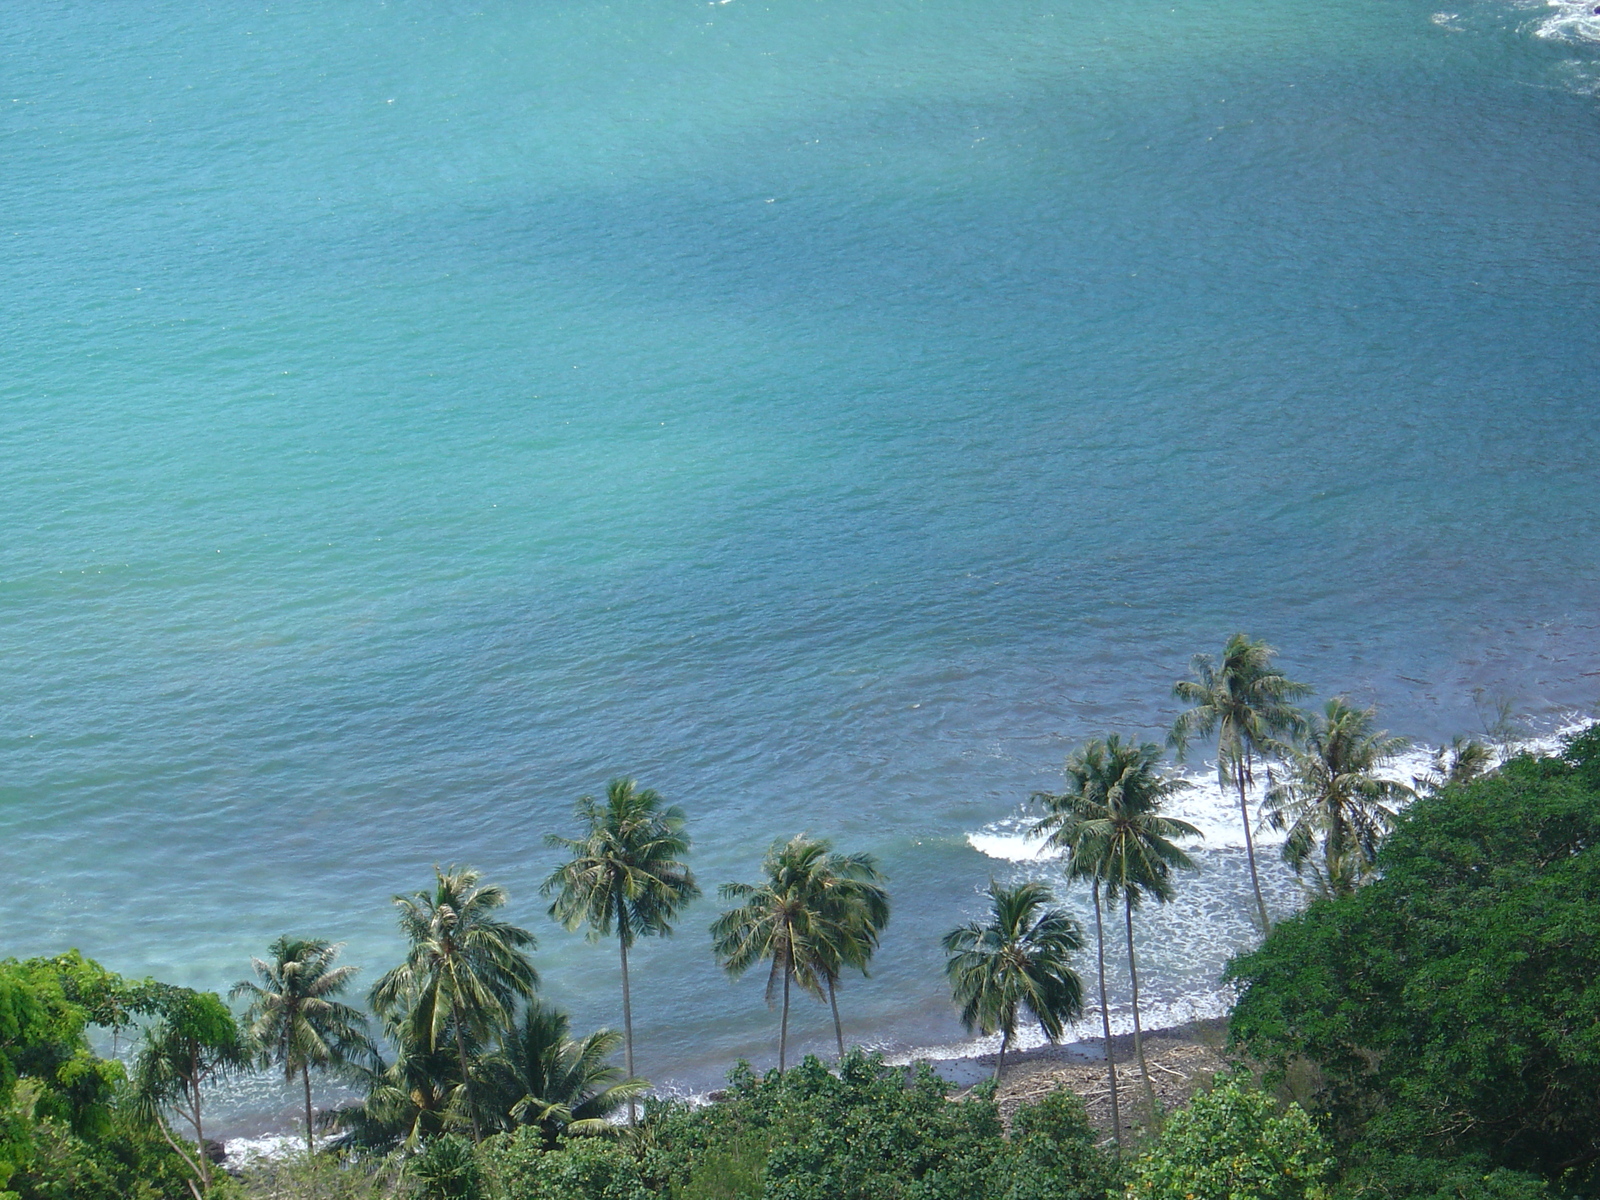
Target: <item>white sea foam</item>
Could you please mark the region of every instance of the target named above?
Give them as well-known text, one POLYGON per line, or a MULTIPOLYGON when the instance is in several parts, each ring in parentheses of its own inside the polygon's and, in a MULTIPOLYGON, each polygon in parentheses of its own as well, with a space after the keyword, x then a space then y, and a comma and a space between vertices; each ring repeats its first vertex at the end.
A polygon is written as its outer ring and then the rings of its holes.
POLYGON ((235 1168, 253 1163, 289 1158, 304 1148, 304 1136, 283 1134, 266 1134, 252 1137, 227 1138, 223 1143, 229 1166, 235 1168))
MULTIPOLYGON (((1245 844, 1236 791, 1219 786, 1214 762, 1208 762, 1203 770, 1191 770, 1182 776, 1192 786, 1172 797, 1168 813, 1197 827, 1204 836, 1188 845, 1216 849, 1243 849, 1245 844)), ((1037 814, 1017 813, 989 824, 964 836, 972 848, 990 858, 1014 863, 1047 862, 1059 857, 1060 852, 1029 833, 1037 814)), ((1382 773, 1387 777, 1410 785, 1431 769, 1435 747, 1417 745, 1400 754, 1382 773)), ((1543 754, 1558 750, 1563 737, 1588 725, 1587 719, 1572 717, 1548 733, 1520 741, 1517 748, 1543 754)), ((1256 846, 1275 846, 1282 843, 1284 834, 1258 820, 1251 833, 1256 846)), ((1255 815, 1270 783, 1266 768, 1258 770, 1255 786, 1247 793, 1250 811, 1255 815)))
POLYGON ((1549 0, 1545 6, 1548 11, 1535 25, 1534 31, 1537 36, 1548 39, 1600 43, 1600 13, 1596 12, 1597 0, 1549 0))

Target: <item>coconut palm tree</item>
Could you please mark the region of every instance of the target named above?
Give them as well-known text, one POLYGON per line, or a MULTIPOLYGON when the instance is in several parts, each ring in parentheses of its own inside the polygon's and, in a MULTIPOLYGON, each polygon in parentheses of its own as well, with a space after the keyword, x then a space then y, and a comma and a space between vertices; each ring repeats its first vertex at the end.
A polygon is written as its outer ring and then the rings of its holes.
POLYGON ((1489 771, 1493 764, 1493 755, 1489 747, 1479 740, 1458 734, 1454 736, 1448 747, 1439 747, 1434 750, 1429 766, 1422 774, 1412 777, 1415 790, 1434 792, 1446 787, 1464 784, 1480 777, 1489 771))
MULTIPOLYGON (((1134 1043, 1151 1120, 1156 1121, 1155 1097, 1142 1044, 1139 987, 1133 932, 1133 912, 1148 895, 1164 905, 1173 895, 1172 870, 1194 868, 1194 864, 1172 839, 1203 836, 1191 823, 1160 815, 1161 806, 1171 795, 1190 786, 1186 781, 1165 774, 1161 768, 1162 750, 1157 744, 1126 742, 1114 734, 1090 741, 1068 758, 1065 770, 1071 788, 1063 796, 1042 798, 1051 811, 1035 828, 1068 851, 1068 877, 1088 880, 1096 897, 1097 935, 1103 952, 1103 930, 1100 925, 1099 895, 1103 891, 1107 901, 1123 900, 1134 1028, 1134 1043)), ((1111 1059, 1110 1033, 1105 1004, 1102 966, 1102 1015, 1109 1063, 1111 1059)))
POLYGON ((469 1039, 486 1040, 495 1029, 509 1025, 516 1001, 532 996, 539 977, 526 952, 536 947, 535 935, 492 915, 508 900, 503 888, 481 883, 481 873, 469 867, 442 871, 436 867, 435 891, 395 897, 401 929, 409 944, 406 960, 376 981, 369 998, 378 1014, 393 1017, 405 1014, 417 1043, 434 1053, 447 1038, 454 1041, 474 1142, 481 1137, 471 1096, 472 1080, 469 1065, 469 1039))
POLYGON ((338 1000, 360 968, 334 965, 344 945, 282 936, 269 947, 270 960, 251 958, 257 981, 239 981, 230 992, 231 1000, 247 995, 251 1002, 246 1014, 246 1041, 262 1068, 281 1067, 288 1084, 298 1075, 303 1083, 308 1155, 314 1152, 314 1112, 308 1071, 342 1066, 354 1059, 369 1057, 375 1051, 366 1030, 366 1018, 360 1011, 338 1000))
POLYGON ((1008 889, 992 881, 987 892, 992 906, 988 922, 972 921, 949 932, 941 942, 947 956, 946 970, 964 1027, 986 1035, 1002 1034, 994 1080, 1001 1080, 1006 1052, 1014 1039, 1021 1010, 1027 1008, 1052 1043, 1061 1038, 1065 1023, 1076 1020, 1083 1011, 1083 986, 1070 961, 1083 946, 1081 927, 1066 911, 1052 907, 1052 891, 1044 883, 1030 880, 1008 889))
MULTIPOLYGON (((685 816, 678 806, 663 807, 657 791, 637 788, 632 779, 615 779, 608 786, 604 806, 588 795, 578 800, 575 813, 587 826, 587 833, 577 840, 550 834, 547 844, 570 851, 574 857, 555 870, 542 886, 544 894, 556 893, 549 913, 571 931, 586 924, 592 941, 615 933, 620 945, 626 1076, 634 1078, 634 1050, 628 954, 637 937, 669 935, 678 911, 701 894, 690 869, 681 861, 691 846, 684 832, 685 816)), ((636 1099, 629 1093, 629 1120, 636 1120, 636 1099)))
POLYGON ((770 961, 766 998, 770 1004, 781 983, 782 995, 778 1070, 785 1070, 791 987, 796 984, 818 998, 834 983, 842 966, 864 964, 887 917, 887 896, 875 882, 881 878, 870 855, 846 856, 832 854, 831 843, 803 835, 773 844, 763 862, 763 884, 728 883, 719 888, 720 898, 741 903, 716 919, 711 928, 714 952, 727 973, 737 978, 757 962, 770 961))
POLYGON ((840 1059, 846 1054, 836 995, 842 972, 846 966, 865 974, 889 918, 889 897, 875 857, 865 853, 843 855, 830 852, 830 843, 821 840, 823 853, 812 874, 813 906, 819 918, 814 924, 808 975, 826 988, 840 1059))
POLYGON ((1226 643, 1219 663, 1203 653, 1193 656, 1191 667, 1194 679, 1176 681, 1172 694, 1192 706, 1176 720, 1169 739, 1181 759, 1193 737, 1216 738, 1218 782, 1224 790, 1233 787, 1238 796, 1249 870, 1262 933, 1270 924, 1259 879, 1248 800, 1255 761, 1281 744, 1282 737, 1298 733, 1305 721, 1302 713, 1291 702, 1311 694, 1309 686, 1292 681, 1271 663, 1277 651, 1262 641, 1237 632, 1226 643))
MULTIPOLYGON (((1325 895, 1349 895, 1371 871, 1381 838, 1393 827, 1394 807, 1416 797, 1413 788, 1377 773, 1409 744, 1407 740, 1373 728, 1376 708, 1356 709, 1343 696, 1328 700, 1322 713, 1311 717, 1300 748, 1286 748, 1290 775, 1269 789, 1263 806, 1273 827, 1287 830, 1282 858, 1301 876, 1310 868, 1318 891, 1325 895), (1313 850, 1321 843, 1322 864, 1312 862, 1313 850)), ((1464 758, 1457 761, 1466 770, 1464 758)))
MULTIPOLYGON (((354 1063, 348 1071, 364 1094, 361 1103, 326 1114, 329 1123, 339 1131, 340 1146, 383 1153, 402 1148, 413 1151, 426 1141, 465 1125, 462 1073, 454 1046, 442 1041, 434 1051, 419 1042, 408 1013, 400 1012, 385 1021, 385 1032, 395 1048, 395 1059, 387 1064, 375 1058, 371 1064, 354 1063)), ((469 1048, 469 1062, 481 1057, 476 1043, 469 1048)))
POLYGON ((485 1105, 500 1128, 508 1131, 518 1126, 536 1126, 543 1132, 547 1145, 553 1149, 562 1134, 597 1134, 612 1128, 607 1118, 648 1089, 648 1081, 628 1077, 608 1061, 624 1041, 619 1033, 605 1028, 578 1040, 571 1037, 568 1015, 536 1000, 526 1005, 515 1028, 506 1032, 499 1050, 480 1064, 484 1080, 485 1105))

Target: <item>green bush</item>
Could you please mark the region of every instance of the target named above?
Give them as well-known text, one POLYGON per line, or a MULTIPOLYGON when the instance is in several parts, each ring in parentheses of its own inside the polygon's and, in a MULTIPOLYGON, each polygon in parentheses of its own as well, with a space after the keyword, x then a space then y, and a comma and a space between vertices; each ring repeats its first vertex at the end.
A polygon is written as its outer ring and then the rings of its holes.
POLYGON ((480 1200, 485 1194, 482 1165, 472 1142, 458 1135, 447 1134, 429 1140, 420 1152, 406 1164, 405 1174, 415 1187, 422 1200, 480 1200))
POLYGON ((1547 1200, 1547 1184, 1536 1176, 1491 1166, 1482 1155, 1472 1155, 1448 1161, 1380 1151, 1365 1153, 1358 1147, 1335 1192, 1335 1200, 1547 1200))
POLYGON ((1074 1092, 1062 1090, 1047 1095, 1036 1104, 1020 1106, 1014 1117, 1009 1157, 1009 1178, 999 1195, 1005 1200, 1079 1200, 1103 1196, 1113 1189, 1116 1176, 1113 1162, 1096 1148, 1096 1133, 1090 1124, 1082 1102, 1074 1092))
POLYGON ((547 1149, 539 1130, 526 1127, 515 1134, 490 1139, 482 1151, 485 1173, 493 1182, 494 1195, 505 1200, 654 1200, 652 1192, 643 1183, 636 1155, 609 1139, 594 1137, 565 1139, 555 1150, 547 1149))
POLYGON ((1305 1112, 1293 1103, 1281 1113, 1272 1097, 1255 1088, 1245 1077, 1235 1076, 1193 1099, 1167 1121, 1156 1148, 1135 1160, 1126 1190, 1127 1200, 1318 1200, 1334 1166, 1325 1141, 1305 1112))

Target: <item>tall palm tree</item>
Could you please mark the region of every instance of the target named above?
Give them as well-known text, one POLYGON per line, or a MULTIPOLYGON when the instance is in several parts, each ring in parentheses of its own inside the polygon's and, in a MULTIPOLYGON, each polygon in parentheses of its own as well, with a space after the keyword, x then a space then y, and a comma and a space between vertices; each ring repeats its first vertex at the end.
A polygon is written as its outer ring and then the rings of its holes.
POLYGON ((605 1133, 610 1127, 607 1118, 649 1088, 647 1081, 629 1077, 608 1061, 624 1040, 619 1033, 605 1028, 578 1040, 571 1037, 568 1015, 536 1000, 526 1005, 517 1025, 504 1036, 500 1049, 482 1064, 487 1104, 500 1128, 509 1130, 518 1126, 536 1126, 543 1132, 547 1145, 553 1149, 561 1135, 605 1133))
POLYGON ((1216 738, 1218 785, 1237 791, 1253 892, 1263 935, 1270 924, 1259 879, 1248 800, 1255 759, 1271 752, 1284 736, 1299 733, 1305 718, 1292 702, 1311 694, 1309 686, 1292 681, 1271 663, 1277 650, 1240 632, 1229 637, 1219 663, 1203 653, 1193 656, 1191 667, 1194 679, 1176 681, 1172 694, 1192 706, 1176 720, 1168 740, 1182 758, 1192 737, 1216 738))
POLYGON ((890 908, 885 876, 879 870, 875 856, 865 853, 846 855, 831 853, 831 842, 819 841, 823 853, 812 874, 813 906, 819 917, 814 923, 807 974, 826 989, 840 1058, 846 1054, 836 994, 843 969, 849 967, 865 974, 889 919, 890 908))
POLYGON ((1189 823, 1160 815, 1161 806, 1171 795, 1190 786, 1186 781, 1166 775, 1161 768, 1162 750, 1157 744, 1126 742, 1115 734, 1089 742, 1069 756, 1065 771, 1071 787, 1064 795, 1041 797, 1051 811, 1035 828, 1068 851, 1068 877, 1088 880, 1096 897, 1096 921, 1102 961, 1102 1011, 1108 1062, 1112 1057, 1104 994, 1103 945, 1099 900, 1102 889, 1108 901, 1123 900, 1134 1026, 1134 1044, 1151 1121, 1156 1119, 1155 1097, 1142 1044, 1139 987, 1133 932, 1133 912, 1148 895, 1164 905, 1174 893, 1171 877, 1173 869, 1195 869, 1192 861, 1172 840, 1178 838, 1200 838, 1202 832, 1189 823))
MULTIPOLYGON (((771 961, 766 994, 769 1005, 781 982, 782 996, 778 1070, 786 1069, 787 1034, 792 984, 820 998, 833 987, 842 966, 864 964, 888 915, 887 894, 877 885, 881 878, 870 855, 835 855, 829 842, 803 835, 772 845, 763 862, 763 884, 728 883, 719 888, 720 898, 741 903, 718 917, 711 927, 714 952, 728 974, 737 977, 760 961, 771 961)), ((842 1044, 842 1034, 836 1020, 836 1032, 842 1044)))
MULTIPOLYGON (((1416 797, 1412 787, 1377 775, 1379 771, 1408 745, 1407 740, 1373 728, 1376 708, 1356 709, 1342 696, 1326 702, 1323 712, 1310 718, 1301 747, 1289 750, 1289 776, 1269 789, 1263 805, 1274 828, 1287 829, 1282 858, 1300 875, 1311 868, 1318 890, 1327 895, 1349 895, 1372 868, 1381 838, 1393 827, 1394 807, 1416 797), (1310 861, 1319 842, 1322 849, 1322 865, 1310 861)), ((1472 769, 1462 762, 1464 774, 1472 769)))
MULTIPOLYGON (((333 1111, 331 1123, 340 1131, 340 1145, 383 1153, 402 1148, 413 1151, 425 1141, 457 1128, 466 1121, 461 1070, 455 1048, 443 1042, 433 1051, 420 1042, 407 1012, 398 1012, 385 1019, 385 1031, 396 1050, 393 1062, 354 1063, 349 1072, 365 1095, 359 1104, 333 1111)), ((469 1060, 480 1057, 480 1048, 474 1043, 469 1050, 469 1060)))
POLYGON ((303 1082, 308 1155, 314 1152, 314 1115, 309 1070, 338 1067, 374 1053, 362 1012, 338 1000, 360 968, 334 965, 344 945, 289 937, 279 937, 269 948, 270 960, 251 958, 257 981, 242 980, 231 989, 230 1000, 248 995, 246 1041, 263 1069, 276 1065, 283 1069, 285 1082, 292 1083, 298 1074, 303 1082))
MULTIPOLYGON (((676 806, 663 807, 657 791, 637 788, 633 779, 611 780, 604 805, 587 795, 577 801, 576 816, 587 825, 587 833, 577 840, 549 834, 547 844, 572 852, 573 858, 558 868, 542 885, 543 894, 557 894, 549 913, 571 931, 586 923, 592 940, 615 933, 620 945, 626 1076, 635 1077, 628 952, 637 937, 669 935, 677 912, 701 894, 690 869, 682 862, 690 847, 683 811, 676 806)), ((636 1120, 636 1099, 629 1094, 629 1123, 636 1120)))
POLYGON ((539 978, 526 952, 536 947, 535 935, 492 915, 508 901, 503 888, 481 883, 481 873, 471 868, 437 868, 434 892, 420 891, 411 896, 395 896, 401 929, 409 944, 406 960, 379 979, 370 993, 371 1004, 380 1015, 405 1014, 420 1045, 433 1053, 446 1037, 454 1039, 474 1141, 482 1138, 471 1096, 472 1082, 468 1059, 468 1037, 485 1041, 495 1029, 509 1025, 516 1000, 532 996, 539 978))
POLYGON ((1029 880, 1008 889, 992 881, 987 892, 992 904, 988 922, 972 921, 949 932, 941 942, 948 957, 946 970, 964 1027, 988 1036, 998 1031, 1002 1036, 994 1080, 1000 1081, 1006 1053, 1015 1036, 1021 1009, 1027 1008, 1052 1043, 1062 1036, 1064 1024, 1080 1017, 1083 1007, 1082 981, 1069 964, 1083 944, 1081 927, 1066 911, 1052 907, 1053 895, 1046 884, 1029 880))

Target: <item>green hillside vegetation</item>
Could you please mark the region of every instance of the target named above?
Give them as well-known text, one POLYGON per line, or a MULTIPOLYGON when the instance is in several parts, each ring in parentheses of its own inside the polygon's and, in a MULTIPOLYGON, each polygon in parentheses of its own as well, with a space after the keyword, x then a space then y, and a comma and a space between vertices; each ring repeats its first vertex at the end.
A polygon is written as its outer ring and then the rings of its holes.
POLYGON ((1600 724, 1571 739, 1556 757, 1513 756, 1497 768, 1481 743, 1461 739, 1407 787, 1389 777, 1401 743, 1341 696, 1311 715, 1289 706, 1308 691, 1273 668, 1272 648, 1237 635, 1219 662, 1198 658, 1173 743, 1207 738, 1247 826, 1284 828, 1283 861, 1304 881, 1308 903, 1226 968, 1238 996, 1228 1027, 1234 1067, 1175 1111, 1160 1111, 1137 1036, 1140 1088, 1123 1087, 1108 1130, 1092 1127, 1077 1096, 1060 1091, 1003 1115, 996 1098, 1018 1030, 1033 1024, 1054 1040, 1097 998, 1105 1037, 1105 964, 1124 951, 1134 980, 1133 931, 1143 903, 1172 900, 1196 864, 1175 843, 1199 834, 1162 811, 1179 786, 1158 744, 1108 734, 1068 756, 1063 792, 1036 794, 1037 830, 1063 852, 1053 880, 991 881, 984 909, 943 938, 952 1003, 969 1029, 998 1039, 995 1079, 959 1094, 926 1067, 897 1067, 846 1046, 850 1014, 836 993, 846 972, 866 972, 891 920, 891 887, 874 858, 804 835, 773 843, 754 882, 724 882, 706 948, 730 974, 765 971, 778 1069, 760 1075, 741 1062, 714 1103, 693 1105, 648 1097, 649 1044, 632 1044, 632 1005, 650 1003, 650 980, 628 976, 636 938, 671 936, 698 893, 686 814, 627 779, 577 803, 575 837, 550 837, 570 858, 543 881, 553 919, 617 944, 617 989, 625 1027, 581 1032, 540 996, 536 934, 507 919, 509 892, 468 867, 438 868, 428 888, 392 899, 407 954, 366 987, 336 942, 285 935, 254 960, 232 997, 119 976, 76 954, 0 963, 0 1200, 1305 1200, 1530 1200, 1600 1193, 1600 724), (304 1114, 299 1151, 233 1174, 209 1140, 217 1085, 265 1069, 291 1087, 304 1114), (788 1022, 796 1000, 828 1006, 839 1056, 789 1063, 788 1022), (1056 897, 1079 886, 1093 903, 1094 928, 1086 931, 1056 897), (319 1111, 313 1081, 339 1081, 353 1100, 319 1111))

